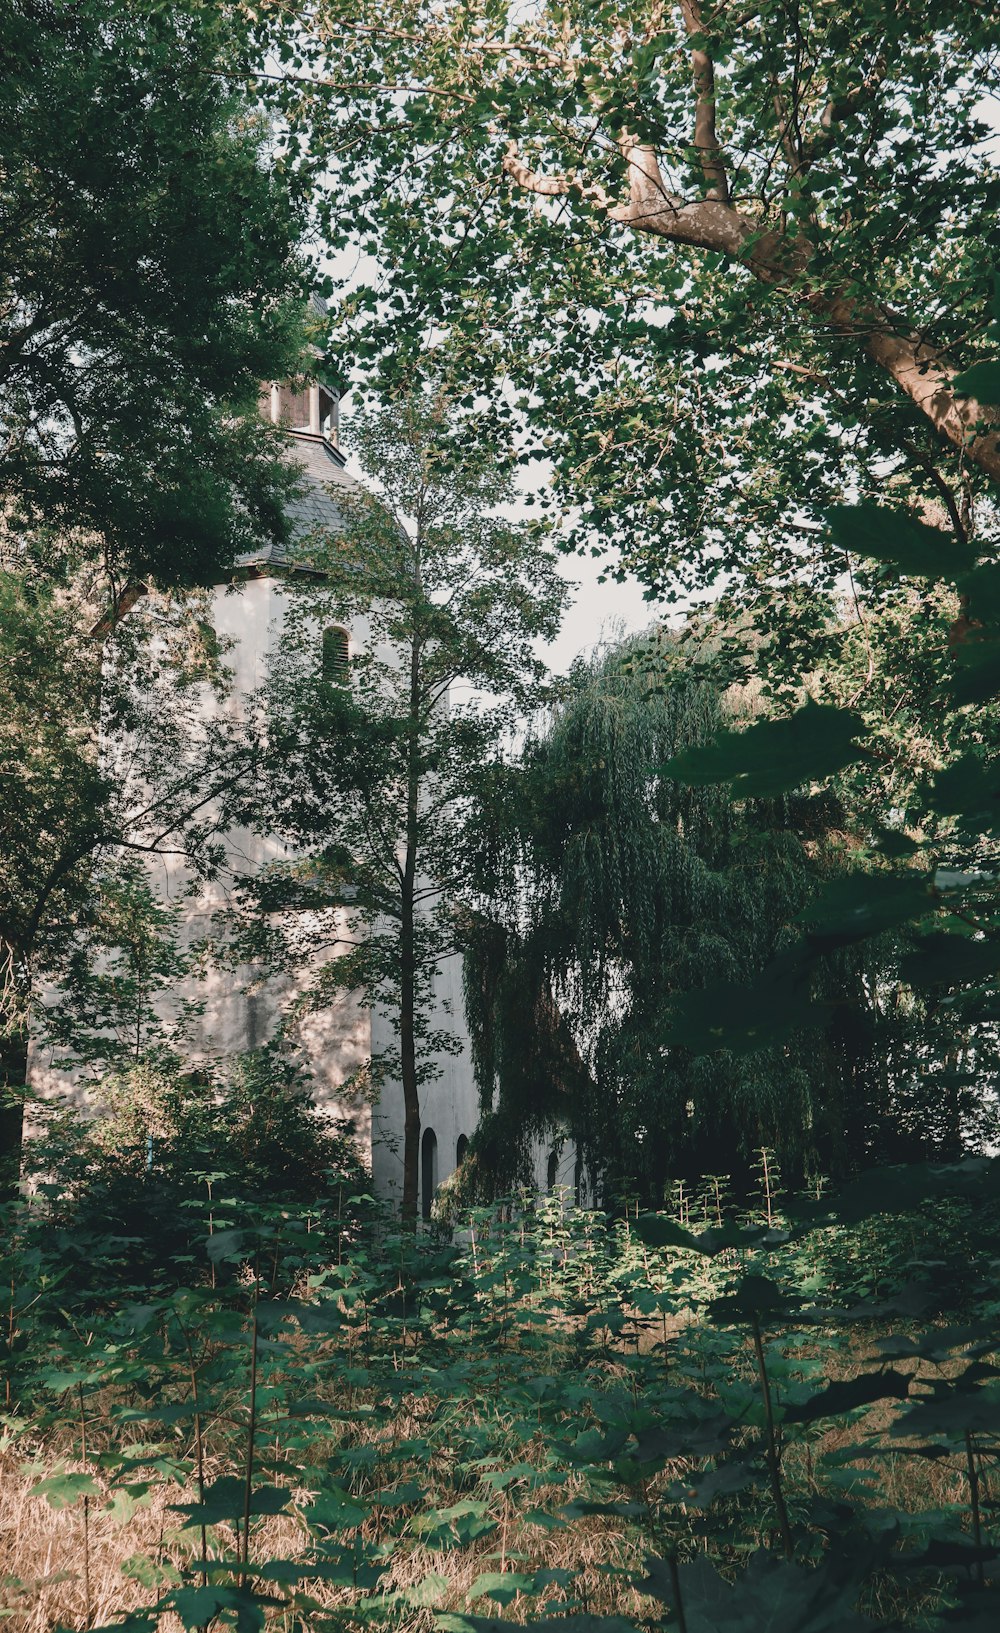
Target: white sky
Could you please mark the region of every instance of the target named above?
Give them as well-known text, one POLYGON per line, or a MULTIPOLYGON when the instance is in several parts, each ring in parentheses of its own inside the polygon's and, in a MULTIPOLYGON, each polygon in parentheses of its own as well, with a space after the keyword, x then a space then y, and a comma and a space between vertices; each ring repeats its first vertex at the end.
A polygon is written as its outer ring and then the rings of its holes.
POLYGON ((644 601, 641 587, 631 578, 625 583, 599 582, 600 575, 607 562, 593 558, 567 557, 562 560, 562 570, 567 581, 576 583, 576 595, 563 621, 559 636, 549 649, 548 661, 554 672, 563 673, 577 655, 594 647, 603 637, 624 635, 645 629, 656 614, 656 605, 644 601))

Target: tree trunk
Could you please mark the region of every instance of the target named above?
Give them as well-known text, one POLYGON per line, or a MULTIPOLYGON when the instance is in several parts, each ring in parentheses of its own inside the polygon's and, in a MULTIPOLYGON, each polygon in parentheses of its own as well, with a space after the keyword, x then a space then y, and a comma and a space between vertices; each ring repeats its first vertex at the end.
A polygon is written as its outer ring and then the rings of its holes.
POLYGON ((420 1147, 421 1126, 416 1048, 416 969, 415 902, 420 781, 419 772, 420 642, 415 637, 411 643, 407 770, 406 839, 401 884, 401 916, 400 1035, 401 1075, 404 1105, 404 1136, 402 1216, 405 1224, 415 1230, 419 1209, 420 1147))
POLYGON ((0 1202, 8 1200, 15 1194, 20 1172, 24 1115, 23 1092, 27 1069, 28 1031, 26 1025, 0 1038, 0 1178, 0 1202))
POLYGON ((402 1083, 404 1106, 404 1139, 402 1216, 406 1224, 415 1229, 419 1206, 420 1115, 415 1038, 415 982, 416 966, 414 938, 412 883, 408 903, 404 898, 401 937, 400 1046, 402 1083))

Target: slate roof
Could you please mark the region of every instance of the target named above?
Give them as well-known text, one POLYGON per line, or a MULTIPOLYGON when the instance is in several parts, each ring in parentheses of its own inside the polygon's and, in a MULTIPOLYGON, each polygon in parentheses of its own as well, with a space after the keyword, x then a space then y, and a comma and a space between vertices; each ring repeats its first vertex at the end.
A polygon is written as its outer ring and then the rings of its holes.
MULTIPOLYGON (((341 531, 345 525, 345 518, 336 501, 336 489, 346 492, 358 491, 358 483, 344 470, 345 457, 322 436, 297 431, 288 433, 289 442, 288 459, 301 468, 300 491, 287 507, 287 513, 292 523, 292 546, 316 530, 341 531)), ((271 545, 267 550, 251 552, 237 557, 236 566, 284 565, 290 558, 286 545, 271 545)))

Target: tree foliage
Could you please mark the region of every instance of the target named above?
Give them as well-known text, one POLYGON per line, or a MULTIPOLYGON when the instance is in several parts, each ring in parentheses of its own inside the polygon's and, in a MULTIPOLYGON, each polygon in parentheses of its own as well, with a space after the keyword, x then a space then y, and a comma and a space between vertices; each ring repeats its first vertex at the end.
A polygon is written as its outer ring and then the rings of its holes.
POLYGON ((990 93, 997 42, 992 18, 971 0, 854 6, 775 0, 749 11, 736 5, 535 6, 528 14, 486 4, 349 11, 332 2, 309 11, 275 0, 260 16, 278 30, 297 19, 281 106, 332 164, 337 195, 329 215, 335 243, 363 247, 380 273, 344 296, 344 347, 388 364, 446 334, 459 376, 490 391, 499 371, 554 463, 561 492, 580 509, 578 539, 618 547, 626 565, 669 594, 699 584, 766 596, 806 573, 827 584, 843 571, 843 556, 819 525, 827 506, 859 489, 942 506, 960 553, 984 480, 1000 474, 993 407, 967 394, 993 352, 987 334, 998 183, 982 106, 990 93))
POLYGON ((141 598, 128 617, 108 627, 100 621, 104 573, 60 588, 35 567, 0 572, 0 666, 5 702, 0 730, 0 1080, 17 1102, 3 1127, 8 1157, 18 1146, 29 1029, 34 1022, 36 1043, 106 1067, 141 1054, 163 1031, 154 1000, 182 967, 172 925, 175 914, 158 899, 148 873, 158 857, 183 858, 192 881, 211 873, 220 861, 220 837, 230 820, 234 800, 258 753, 252 729, 222 712, 208 720, 203 709, 205 692, 226 686, 219 651, 198 616, 202 602, 154 594, 141 598))
MULTIPOLYGON (((745 1170, 760 1146, 775 1148, 789 1172, 844 1167, 892 1139, 890 1108, 877 1105, 877 1027, 857 966, 835 957, 816 979, 795 966, 795 923, 823 880, 843 869, 851 837, 837 797, 785 792, 781 781, 738 803, 727 791, 675 781, 671 769, 717 751, 708 745, 725 716, 720 692, 698 665, 683 662, 676 639, 660 637, 651 645, 637 641, 578 666, 556 713, 531 743, 481 829, 480 879, 484 886, 484 917, 467 959, 467 986, 481 1091, 487 1112, 499 1087, 498 1129, 483 1132, 483 1147, 513 1150, 518 1129, 532 1134, 562 1122, 582 1144, 612 1194, 635 1187, 655 1198, 676 1174, 745 1170), (847 999, 863 1002, 864 1020, 852 1017, 847 999)), ((771 723, 761 719, 749 732, 766 733, 771 723)))
POLYGON ((459 905, 465 887, 462 822, 501 740, 540 696, 546 670, 533 644, 554 635, 565 590, 543 532, 505 514, 513 493, 502 455, 442 398, 418 393, 354 422, 357 453, 373 490, 338 499, 347 514, 344 534, 303 541, 309 571, 288 580, 290 606, 265 696, 270 746, 266 784, 257 784, 247 818, 292 846, 293 860, 269 868, 249 889, 266 913, 289 908, 264 955, 314 965, 302 1003, 320 1006, 337 989, 356 988, 391 1018, 392 1043, 374 1066, 376 1080, 399 1082, 406 1113, 402 1201, 406 1216, 416 1214, 421 1086, 440 1073, 440 1053, 456 1048, 454 1028, 436 1012, 436 989, 443 962, 457 955, 459 905), (351 631, 351 653, 342 671, 323 675, 323 629, 338 626, 351 631))
POLYGON ((90 537, 115 580, 151 573, 162 582, 192 583, 255 543, 286 536, 282 502, 289 482, 276 445, 254 412, 260 381, 294 374, 302 356, 303 201, 290 165, 276 166, 265 122, 236 84, 247 54, 231 7, 14 0, 4 8, 5 75, 0 98, 0 147, 5 155, 0 200, 0 420, 3 430, 0 480, 7 552, 17 559, 29 542, 42 560, 58 560, 68 538, 90 537))

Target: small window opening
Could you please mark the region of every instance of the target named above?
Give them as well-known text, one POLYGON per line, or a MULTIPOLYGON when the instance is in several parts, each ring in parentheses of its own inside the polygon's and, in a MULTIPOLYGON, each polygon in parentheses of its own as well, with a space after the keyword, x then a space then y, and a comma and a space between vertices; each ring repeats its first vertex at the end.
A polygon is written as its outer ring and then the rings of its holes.
POLYGON ((339 626, 330 626, 323 631, 322 642, 322 679, 332 685, 343 685, 347 681, 350 650, 350 638, 347 630, 339 626))
POLYGON ((460 1166, 464 1160, 468 1149, 469 1141, 467 1135, 461 1134, 458 1138, 456 1148, 456 1166, 460 1166))
POLYGON ((327 387, 320 385, 319 390, 319 414, 321 431, 326 438, 335 445, 338 441, 339 403, 338 396, 327 387))
POLYGON ((431 1127, 423 1131, 421 1146, 421 1210, 423 1219, 429 1221, 438 1181, 437 1137, 431 1127))
POLYGON ((556 1183, 558 1163, 558 1158, 556 1150, 552 1150, 548 1157, 546 1175, 546 1188, 548 1193, 552 1193, 555 1187, 556 1183))

